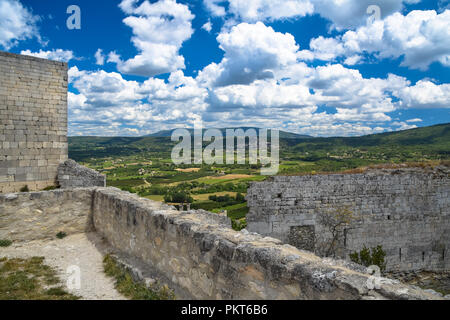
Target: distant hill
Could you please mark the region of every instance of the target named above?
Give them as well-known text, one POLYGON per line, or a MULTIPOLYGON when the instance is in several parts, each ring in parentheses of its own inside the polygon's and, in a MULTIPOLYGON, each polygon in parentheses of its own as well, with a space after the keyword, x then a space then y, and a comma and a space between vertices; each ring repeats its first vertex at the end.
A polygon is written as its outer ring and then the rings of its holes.
MULTIPOLYGON (((322 159, 329 159, 329 155, 339 155, 344 158, 349 155, 358 159, 360 151, 372 155, 373 159, 391 161, 405 161, 427 159, 450 159, 450 123, 445 124, 402 131, 377 134, 358 137, 346 137, 316 138, 285 132, 280 132, 280 149, 282 158, 306 161, 318 161, 322 159)), ((86 159, 110 157, 115 156, 126 156, 144 153, 146 157, 154 156, 164 158, 170 158, 171 150, 176 143, 172 142, 170 138, 173 130, 166 130, 144 137, 69 137, 69 156, 76 161, 82 161, 86 159)), ((223 133, 227 129, 221 129, 223 133)), ((245 130, 250 128, 241 128, 245 130)))
POLYGON ((449 147, 446 151, 450 152, 450 123, 438 125, 393 132, 382 133, 357 137, 339 137, 306 139, 297 144, 317 148, 329 148, 338 146, 359 147, 371 147, 394 146, 401 146, 405 147, 412 146, 423 146, 444 148, 449 147))
MULTIPOLYGON (((314 137, 312 137, 307 135, 303 135, 282 131, 280 131, 280 138, 283 139, 309 139, 314 137)), ((173 132, 177 129, 173 129, 171 130, 166 130, 157 132, 153 134, 148 135, 145 137, 171 137, 173 132)), ((223 128, 219 129, 222 133, 224 137, 227 129, 231 129, 235 130, 240 129, 244 130, 244 132, 251 129, 256 130, 257 134, 259 132, 260 128, 252 127, 241 127, 237 128, 223 128)), ((184 129, 189 131, 192 136, 194 133, 194 129, 184 129)), ((203 128, 203 132, 207 131, 203 128)), ((270 129, 269 132, 270 134, 270 129)))

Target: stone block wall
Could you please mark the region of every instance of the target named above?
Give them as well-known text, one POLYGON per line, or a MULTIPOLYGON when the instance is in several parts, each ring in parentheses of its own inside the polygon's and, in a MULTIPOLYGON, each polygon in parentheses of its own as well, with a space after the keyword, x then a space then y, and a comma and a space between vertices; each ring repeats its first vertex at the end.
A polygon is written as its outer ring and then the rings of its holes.
POLYGON ((59 165, 58 170, 58 178, 57 178, 59 186, 64 189, 70 188, 99 187, 106 187, 106 176, 101 174, 94 170, 85 167, 78 164, 74 161, 69 159, 65 162, 59 165))
POLYGON ((171 207, 113 188, 91 188, 87 189, 65 189, 47 192, 8 194, 0 194, 0 239, 8 239, 16 241, 28 241, 37 239, 54 238, 57 232, 63 231, 68 234, 92 231, 98 232, 119 252, 125 253, 155 271, 157 279, 163 279, 175 292, 178 298, 211 299, 441 299, 436 295, 386 279, 379 279, 375 289, 369 289, 368 283, 374 283, 362 267, 346 262, 320 258, 307 251, 301 251, 274 238, 265 238, 260 235, 232 231, 228 218, 203 211, 180 212, 171 207))
POLYGON ((0 239, 6 239, 14 241, 29 241, 41 239, 55 239, 58 232, 64 232, 68 235, 92 231, 93 229, 91 213, 92 189, 78 189, 76 190, 57 190, 49 192, 22 193, 8 194, 0 194, 0 239))
POLYGON ((355 220, 348 226, 342 230, 339 239, 339 256, 346 259, 350 253, 361 250, 365 246, 370 248, 382 245, 387 254, 387 269, 408 271, 421 269, 437 271, 450 270, 450 183, 448 167, 439 167, 434 169, 375 170, 359 174, 343 174, 296 176, 280 176, 261 183, 253 183, 248 192, 247 198, 250 211, 247 217, 249 231, 274 237, 303 249, 318 250, 318 245, 330 240, 331 235, 328 229, 318 221, 318 215, 348 208, 355 216, 355 220), (306 225, 309 229, 298 229, 306 225), (312 247, 311 241, 316 242, 312 247))
POLYGON ((224 217, 200 211, 180 212, 164 204, 145 199, 113 188, 95 190, 93 204, 93 218, 96 231, 111 243, 117 249, 143 261, 164 279, 169 279, 169 286, 174 289, 177 297, 200 299, 402 299, 436 299, 435 295, 385 279, 381 280, 375 290, 368 290, 367 283, 369 277, 361 267, 344 261, 324 260, 307 251, 301 251, 276 239, 232 230, 224 217))
POLYGON ((14 192, 27 185, 30 190, 41 190, 48 186, 55 185, 58 165, 66 160, 68 154, 67 131, 67 90, 68 80, 66 63, 47 60, 4 52, 0 52, 0 192, 14 192))

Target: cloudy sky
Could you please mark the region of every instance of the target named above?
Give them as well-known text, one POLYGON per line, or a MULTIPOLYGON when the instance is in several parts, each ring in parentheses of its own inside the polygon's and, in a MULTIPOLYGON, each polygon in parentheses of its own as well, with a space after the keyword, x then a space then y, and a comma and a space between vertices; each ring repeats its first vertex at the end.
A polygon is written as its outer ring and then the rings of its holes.
POLYGON ((450 122, 450 0, 176 0, 125 0, 121 1, 105 0, 86 1, 76 0, 0 0, 0 50, 69 62, 69 135, 136 136, 177 127, 192 127, 195 120, 202 120, 206 127, 252 126, 277 129, 316 136, 353 136, 418 127, 450 122), (66 21, 71 16, 66 9, 75 4, 81 9, 81 29, 68 29, 66 21))

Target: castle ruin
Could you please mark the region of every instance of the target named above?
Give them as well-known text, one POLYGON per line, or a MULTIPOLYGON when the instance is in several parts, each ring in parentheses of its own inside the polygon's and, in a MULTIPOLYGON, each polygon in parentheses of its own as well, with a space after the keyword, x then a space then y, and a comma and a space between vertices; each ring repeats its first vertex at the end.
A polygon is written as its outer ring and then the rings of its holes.
POLYGON ((350 253, 359 252, 363 247, 372 248, 381 245, 386 253, 387 270, 406 271, 417 270, 440 271, 450 270, 450 183, 448 167, 442 166, 434 168, 413 168, 374 170, 356 174, 339 174, 296 176, 276 176, 264 182, 253 183, 248 192, 247 198, 250 211, 247 216, 248 230, 264 235, 274 237, 299 248, 319 253, 322 245, 331 242, 331 232, 320 217, 325 213, 334 214, 347 210, 352 214, 352 221, 340 229, 336 245, 336 256, 348 259, 350 253))
MULTIPOLYGON (((322 259, 308 251, 302 251, 277 239, 246 231, 238 232, 231 229, 228 218, 200 210, 181 212, 170 206, 112 188, 105 188, 105 178, 92 170, 87 169, 67 159, 67 64, 0 52, 0 238, 25 243, 40 239, 54 239, 56 230, 69 235, 96 232, 117 251, 130 258, 132 262, 139 261, 165 284, 174 289, 177 297, 199 299, 442 299, 442 295, 428 292, 385 278, 378 278, 376 287, 369 286, 373 278, 364 267, 342 260, 322 259), (13 193, 26 185, 32 190, 39 190, 59 183, 61 190, 13 193)), ((325 196, 331 186, 341 186, 325 179, 310 178, 309 193, 304 202, 290 186, 288 178, 276 177, 277 185, 254 185, 249 194, 251 207, 258 200, 267 202, 268 209, 280 205, 287 200, 288 207, 298 206, 297 199, 308 205, 305 209, 319 208, 322 200, 316 193, 325 196)), ((448 182, 437 183, 427 180, 423 187, 439 195, 433 208, 439 208, 439 212, 431 209, 428 225, 417 237, 424 237, 424 232, 439 244, 448 244, 448 182)), ((258 228, 263 234, 273 232, 264 219, 258 228)), ((368 203, 372 197, 358 200, 362 203, 368 203)), ((280 219, 277 231, 286 220, 280 219)), ((398 194, 405 191, 400 183, 398 194)), ((448 267, 448 256, 445 263, 438 265, 448 267)), ((334 203, 344 200, 336 196, 334 203)), ((356 234, 349 241, 358 241, 356 234)), ((271 226, 277 225, 269 218, 271 226)), ((346 184, 350 190, 353 184, 346 184)))

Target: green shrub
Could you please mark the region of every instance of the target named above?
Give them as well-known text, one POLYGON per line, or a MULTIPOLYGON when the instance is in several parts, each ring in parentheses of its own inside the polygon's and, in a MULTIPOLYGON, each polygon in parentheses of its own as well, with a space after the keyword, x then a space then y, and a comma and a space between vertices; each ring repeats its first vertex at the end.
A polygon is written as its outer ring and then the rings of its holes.
POLYGON ((26 185, 20 189, 20 192, 27 193, 25 192, 29 192, 29 189, 27 185, 26 185))
POLYGON ((238 231, 240 231, 246 228, 247 226, 247 222, 245 218, 237 220, 232 220, 232 226, 233 230, 238 231))
POLYGON ((0 247, 8 247, 12 245, 12 241, 8 240, 0 240, 0 247))
POLYGON ((182 192, 176 192, 172 194, 168 194, 164 197, 164 201, 167 203, 192 203, 195 201, 194 200, 188 193, 182 192))
POLYGON ((68 236, 67 235, 65 232, 64 232, 60 232, 56 234, 56 237, 59 239, 63 239, 68 236))
POLYGON ((386 264, 385 260, 386 254, 382 247, 383 246, 378 246, 370 250, 366 246, 359 252, 350 253, 350 260, 358 264, 363 265, 367 267, 374 265, 379 267, 382 273, 386 270, 386 264))
POLYGON ((56 186, 49 186, 44 189, 42 190, 45 191, 50 191, 58 189, 58 187, 56 186))
POLYGON ((243 194, 239 193, 236 195, 236 201, 240 202, 242 203, 246 201, 245 198, 245 196, 243 194))

